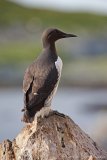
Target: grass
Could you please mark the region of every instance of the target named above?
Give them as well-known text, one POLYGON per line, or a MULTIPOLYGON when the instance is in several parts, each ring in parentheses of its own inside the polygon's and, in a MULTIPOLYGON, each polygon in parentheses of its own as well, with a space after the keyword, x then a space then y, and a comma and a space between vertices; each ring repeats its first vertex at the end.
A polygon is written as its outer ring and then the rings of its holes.
MULTIPOLYGON (((1 0, 0 3, 0 28, 6 28, 10 27, 15 24, 20 24, 24 26, 28 25, 32 20, 34 24, 35 22, 35 26, 45 28, 51 26, 62 28, 62 29, 72 31, 76 31, 77 35, 80 31, 86 31, 93 35, 94 34, 99 34, 105 31, 107 27, 107 16, 91 14, 87 13, 67 13, 55 11, 39 9, 33 9, 25 8, 10 2, 9 1, 1 0)), ((0 44, 0 64, 15 63, 15 64, 19 63, 23 63, 27 61, 32 61, 37 55, 41 52, 41 48, 40 43, 36 43, 32 41, 34 40, 28 41, 11 41, 11 38, 9 42, 0 44)), ((71 67, 68 68, 74 68, 78 70, 80 68, 85 66, 89 64, 90 67, 94 66, 94 64, 102 69, 100 70, 106 70, 107 68, 106 57, 104 60, 103 58, 98 61, 97 59, 95 63, 95 61, 91 59, 80 60, 76 61, 73 62, 71 67)), ((67 57, 63 57, 63 59, 67 59, 67 57)))
POLYGON ((68 64, 68 63, 64 65, 63 71, 62 74, 62 81, 63 85, 65 84, 69 86, 77 86, 92 87, 92 88, 96 87, 107 88, 107 73, 106 75, 107 67, 107 55, 106 57, 102 57, 92 58, 79 59, 75 61, 75 60, 68 64))
POLYGON ((28 61, 30 61, 39 54, 38 53, 42 52, 41 51, 39 45, 35 45, 35 43, 33 42, 11 42, 9 43, 0 45, 0 63, 3 64, 12 63, 10 64, 15 63, 20 63, 28 61))
POLYGON ((7 26, 11 25, 15 23, 19 23, 24 24, 28 23, 32 18, 36 20, 35 21, 37 20, 37 22, 41 23, 42 27, 56 26, 63 29, 74 30, 79 30, 83 29, 93 33, 96 32, 101 32, 101 30, 105 30, 107 27, 107 16, 95 15, 96 14, 82 13, 66 13, 62 12, 54 11, 39 9, 31 9, 22 7, 11 2, 8 2, 4 0, 1 0, 0 3, 0 25, 3 26, 7 26))

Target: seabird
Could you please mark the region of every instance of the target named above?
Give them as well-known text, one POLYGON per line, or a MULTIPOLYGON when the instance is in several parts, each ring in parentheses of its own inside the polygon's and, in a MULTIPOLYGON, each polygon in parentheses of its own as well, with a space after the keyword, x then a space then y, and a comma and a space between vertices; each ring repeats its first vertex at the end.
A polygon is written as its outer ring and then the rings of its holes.
POLYGON ((50 28, 45 31, 44 31, 42 36, 43 50, 42 52, 34 62, 26 69, 23 82, 24 100, 24 109, 21 110, 24 111, 23 119, 22 120, 27 123, 33 122, 35 115, 42 116, 42 114, 45 115, 45 114, 50 112, 51 110, 51 104, 53 97, 55 94, 57 90, 58 84, 60 79, 62 67, 62 62, 61 58, 57 55, 57 52, 55 46, 55 41, 59 40, 57 39, 72 37, 76 37, 76 35, 72 34, 68 34, 63 32, 58 29, 54 28, 50 28))

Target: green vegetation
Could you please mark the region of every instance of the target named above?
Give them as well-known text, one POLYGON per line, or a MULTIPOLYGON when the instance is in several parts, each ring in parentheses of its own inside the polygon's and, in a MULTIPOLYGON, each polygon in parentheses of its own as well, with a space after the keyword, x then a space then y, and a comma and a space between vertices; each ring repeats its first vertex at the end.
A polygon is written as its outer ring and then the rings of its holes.
POLYGON ((61 12, 53 11, 38 9, 31 9, 22 7, 10 2, 4 1, 6 0, 1 0, 0 3, 0 25, 2 26, 6 26, 10 25, 14 23, 20 23, 25 24, 33 18, 37 19, 37 22, 39 19, 39 21, 43 27, 54 26, 70 30, 74 30, 77 29, 79 30, 84 29, 88 31, 92 31, 94 32, 103 30, 107 28, 107 16, 96 15, 92 14, 84 13, 65 13, 61 12))
MULTIPOLYGON (((84 13, 67 13, 55 11, 39 9, 35 9, 27 8, 21 6, 14 3, 8 2, 10 1, 1 0, 0 3, 0 29, 4 29, 9 30, 7 29, 12 27, 11 26, 15 24, 16 26, 18 25, 22 26, 23 30, 25 26, 26 33, 27 32, 29 32, 26 27, 30 22, 30 24, 35 23, 34 27, 40 27, 39 33, 40 31, 41 33, 41 29, 49 27, 49 26, 58 27, 62 29, 67 30, 74 32, 76 29, 76 33, 78 34, 82 31, 86 31, 90 34, 99 34, 103 32, 107 27, 107 16, 103 16, 99 15, 84 13)), ((0 43, 0 64, 15 63, 21 63, 26 61, 30 61, 41 52, 41 46, 40 41, 35 42, 35 39, 33 39, 27 40, 22 38, 22 40, 18 40, 14 41, 14 39, 10 39, 4 43, 0 43)), ((67 60, 69 57, 67 58, 65 54, 63 54, 62 57, 67 60)))
MULTIPOLYGON (((91 14, 87 13, 67 13, 49 10, 37 9, 26 8, 4 0, 0 0, 0 33, 3 33, 0 37, 0 66, 9 65, 15 66, 23 69, 28 61, 32 61, 41 51, 40 35, 43 29, 49 27, 55 27, 63 29, 63 30, 75 33, 81 38, 85 32, 88 39, 88 33, 90 38, 92 36, 105 36, 106 31, 107 27, 107 16, 91 14), (14 33, 17 32, 17 34, 14 33)), ((107 73, 106 75, 107 67, 107 56, 103 57, 104 56, 98 57, 99 56, 93 57, 81 57, 76 59, 71 57, 71 55, 66 53, 65 55, 63 52, 61 56, 64 62, 63 74, 64 82, 69 80, 70 84, 77 81, 79 82, 85 83, 85 79, 87 82, 91 82, 95 81, 95 83, 107 84, 107 73)), ((58 47, 60 53, 65 51, 69 53, 69 48, 67 51, 62 49, 63 48, 58 47)))
POLYGON ((21 63, 23 62, 33 60, 36 55, 37 54, 41 52, 39 45, 36 44, 36 46, 34 42, 11 42, 9 43, 0 45, 0 64, 5 64, 9 63, 13 64, 14 63, 16 64, 21 63))
POLYGON ((64 66, 62 74, 63 80, 62 78, 63 84, 65 81, 67 85, 76 85, 85 86, 102 87, 106 88, 107 86, 107 73, 106 75, 107 69, 107 57, 98 57, 96 58, 88 58, 79 60, 79 59, 75 61, 75 60, 71 62, 73 63, 68 63, 65 65, 64 66))

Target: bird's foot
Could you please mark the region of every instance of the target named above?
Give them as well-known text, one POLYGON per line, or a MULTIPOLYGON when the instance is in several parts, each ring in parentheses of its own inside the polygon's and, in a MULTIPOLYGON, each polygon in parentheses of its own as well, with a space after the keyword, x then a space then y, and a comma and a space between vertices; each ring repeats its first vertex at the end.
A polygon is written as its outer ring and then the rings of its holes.
POLYGON ((59 111, 53 110, 51 111, 50 111, 48 115, 45 116, 45 118, 49 118, 47 117, 55 115, 65 118, 65 115, 62 113, 57 112, 59 111))

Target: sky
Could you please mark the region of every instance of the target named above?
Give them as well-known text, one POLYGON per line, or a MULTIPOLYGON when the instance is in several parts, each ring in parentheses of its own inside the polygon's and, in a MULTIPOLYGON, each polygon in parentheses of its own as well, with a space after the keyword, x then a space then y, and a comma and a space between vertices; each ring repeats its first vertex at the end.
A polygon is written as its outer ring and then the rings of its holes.
POLYGON ((81 11, 94 12, 98 13, 107 14, 107 0, 9 0, 15 2, 16 2, 20 4, 25 5, 29 7, 35 7, 42 8, 40 7, 44 8, 57 10, 72 11, 81 11))

